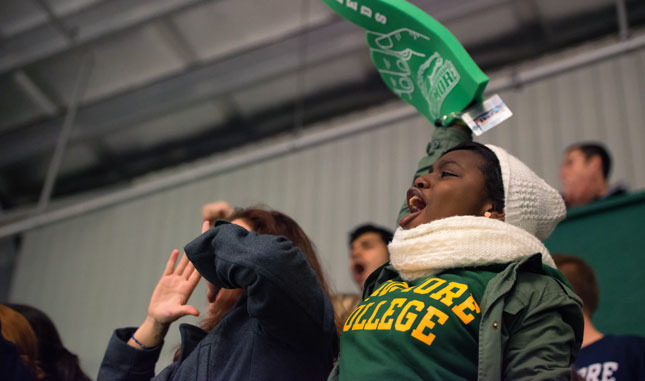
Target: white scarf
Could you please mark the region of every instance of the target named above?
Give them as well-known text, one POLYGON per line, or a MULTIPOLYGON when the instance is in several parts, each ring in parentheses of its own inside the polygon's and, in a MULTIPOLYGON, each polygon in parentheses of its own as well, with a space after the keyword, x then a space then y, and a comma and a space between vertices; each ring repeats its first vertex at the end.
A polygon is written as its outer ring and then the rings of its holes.
POLYGON ((536 253, 542 253, 542 262, 548 266, 556 267, 549 253, 540 240, 525 230, 492 218, 469 216, 456 216, 430 222, 409 230, 397 229, 392 242, 388 245, 391 263, 405 281, 409 281, 422 277, 435 275, 447 269, 506 263, 530 256, 536 253))

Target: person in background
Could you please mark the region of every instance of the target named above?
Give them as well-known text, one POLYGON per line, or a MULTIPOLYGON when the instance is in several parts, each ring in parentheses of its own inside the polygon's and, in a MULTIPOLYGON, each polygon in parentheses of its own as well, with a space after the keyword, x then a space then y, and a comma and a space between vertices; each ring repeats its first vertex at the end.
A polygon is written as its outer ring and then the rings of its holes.
POLYGON ((98 380, 177 380, 300 379, 325 380, 338 353, 338 338, 327 285, 311 242, 294 220, 279 212, 251 208, 237 212, 231 217, 232 223, 220 220, 211 229, 209 221, 203 221, 202 234, 185 247, 186 253, 176 266, 179 250, 174 250, 150 300, 147 317, 139 328, 118 329, 112 336, 99 371, 98 380), (185 315, 199 315, 199 310, 186 304, 201 276, 207 279, 209 314, 201 329, 187 324, 180 325, 182 341, 178 359, 155 377, 154 368, 170 324, 185 315))
POLYGON ((44 372, 44 381, 56 381, 60 380, 71 381, 89 381, 90 379, 80 368, 78 357, 65 348, 58 332, 55 326, 49 317, 42 311, 30 306, 19 304, 8 304, 8 306, 19 313, 26 318, 33 330, 37 338, 38 344, 38 357, 40 362, 40 366, 44 372))
POLYGON ((619 186, 612 189, 609 186, 609 177, 611 170, 611 158, 605 147, 597 143, 579 143, 570 146, 566 149, 564 159, 560 167, 560 175, 563 185, 563 197, 568 208, 581 206, 586 204, 626 193, 625 188, 619 186))
POLYGON ((645 380, 645 338, 636 336, 624 335, 606 335, 597 330, 592 322, 592 318, 598 306, 599 292, 598 284, 592 268, 580 258, 570 255, 554 254, 553 258, 560 271, 567 277, 577 295, 583 300, 584 333, 582 347, 575 364, 578 374, 588 381, 597 380, 645 380))
POLYGON ((362 290, 364 282, 371 273, 389 260, 389 254, 387 246, 392 239, 393 233, 388 229, 370 224, 363 224, 355 228, 349 235, 350 261, 350 270, 354 280, 358 287, 362 290))
POLYGON ((44 374, 39 364, 38 355, 38 342, 34 332, 26 318, 16 311, 5 305, 0 305, 0 330, 2 338, 2 348, 9 358, 2 358, 2 367, 8 370, 8 374, 0 374, 0 376, 7 377, 10 375, 17 380, 23 380, 34 379, 39 380, 43 379, 44 374), (24 368, 15 362, 13 348, 7 343, 13 343, 24 368), (28 375, 25 375, 25 367, 28 371, 28 375))
POLYGON ((0 373, 3 377, 3 380, 10 381, 20 381, 33 380, 34 378, 22 361, 18 352, 17 346, 12 342, 6 340, 2 334, 2 323, 0 320, 0 373))

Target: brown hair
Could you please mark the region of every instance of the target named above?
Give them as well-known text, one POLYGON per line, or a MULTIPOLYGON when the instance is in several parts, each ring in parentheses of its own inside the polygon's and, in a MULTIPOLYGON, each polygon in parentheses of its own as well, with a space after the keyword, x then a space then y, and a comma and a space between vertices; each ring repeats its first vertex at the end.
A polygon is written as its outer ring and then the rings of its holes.
POLYGON ((340 335, 344 324, 347 320, 351 314, 356 308, 361 301, 361 296, 357 294, 340 293, 332 296, 331 301, 332 306, 334 310, 336 327, 339 334, 340 335))
POLYGON ((26 318, 19 313, 5 305, 0 305, 0 316, 2 336, 7 340, 15 344, 18 351, 19 356, 26 367, 36 379, 42 379, 44 375, 38 363, 38 342, 34 332, 26 318))
POLYGON ((553 254, 552 256, 556 265, 560 271, 564 274, 571 284, 575 293, 583 300, 583 309, 591 318, 596 310, 598 305, 599 291, 598 284, 592 268, 584 261, 580 258, 575 256, 562 254, 553 254))
POLYGON ((32 306, 17 304, 7 304, 8 307, 21 314, 28 321, 36 336, 38 343, 38 357, 40 366, 45 374, 44 380, 87 381, 91 380, 83 371, 80 366, 78 356, 68 350, 64 346, 56 327, 53 322, 46 313, 32 306))

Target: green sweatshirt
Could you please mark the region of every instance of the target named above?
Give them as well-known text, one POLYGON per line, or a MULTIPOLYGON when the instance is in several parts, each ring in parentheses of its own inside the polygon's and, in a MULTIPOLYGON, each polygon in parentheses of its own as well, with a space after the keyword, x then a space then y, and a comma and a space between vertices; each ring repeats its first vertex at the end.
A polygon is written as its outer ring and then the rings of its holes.
POLYGON ((420 278, 406 283, 398 276, 379 285, 357 308, 350 316, 343 327, 340 364, 341 380, 372 380, 377 379, 396 380, 437 379, 476 379, 478 358, 477 345, 481 315, 480 305, 487 282, 496 275, 495 271, 462 268, 444 272, 435 276, 420 278))
MULTIPOLYGON (((582 342, 583 324, 580 299, 574 294, 563 275, 558 271, 542 264, 540 253, 521 260, 501 265, 501 270, 487 282, 479 305, 480 309, 477 342, 472 344, 477 353, 476 379, 481 381, 498 380, 570 380, 570 365, 574 362, 582 342)), ((377 376, 376 372, 368 377, 356 376, 361 370, 345 370, 349 373, 346 379, 343 370, 357 366, 366 366, 367 358, 359 362, 359 355, 343 342, 350 338, 345 331, 341 335, 341 346, 339 366, 335 367, 328 380, 347 379, 390 379, 391 372, 384 369, 392 368, 392 372, 402 372, 399 368, 406 367, 412 369, 401 378, 430 380, 439 379, 462 379, 466 377, 460 373, 445 377, 422 373, 439 361, 428 356, 417 356, 414 360, 388 355, 401 351, 410 351, 416 344, 411 334, 405 344, 389 345, 378 366, 383 376, 377 376), (355 357, 353 363, 344 361, 346 357, 355 357)), ((367 298, 389 280, 401 279, 391 264, 387 263, 370 275, 365 284, 363 299, 367 298)), ((459 360, 466 369, 473 366, 464 359, 471 357, 470 352, 466 350, 459 360)), ((464 345, 466 334, 457 335, 458 345, 464 345)), ((473 289, 476 299, 477 287, 470 282, 468 287, 473 289)), ((470 313, 470 309, 464 307, 464 313, 470 313)), ((484 271, 489 272, 492 268, 487 266, 484 271)), ((453 363, 440 366, 452 367, 453 363)), ((421 332, 428 333, 427 328, 421 332)), ((483 280, 490 274, 485 274, 483 280)), ((436 325, 436 318, 432 318, 436 325)), ((354 324, 360 320, 349 323, 354 324)))

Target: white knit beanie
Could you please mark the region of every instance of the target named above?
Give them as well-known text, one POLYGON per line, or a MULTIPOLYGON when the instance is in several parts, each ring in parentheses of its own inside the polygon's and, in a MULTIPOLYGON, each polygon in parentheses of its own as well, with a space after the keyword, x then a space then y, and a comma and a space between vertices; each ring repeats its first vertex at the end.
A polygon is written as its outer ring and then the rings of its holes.
POLYGON ((523 229, 534 235, 541 240, 546 239, 554 229, 558 222, 566 216, 566 210, 564 201, 559 193, 518 159, 499 147, 488 144, 486 146, 494 152, 500 164, 505 196, 505 222, 523 229))

